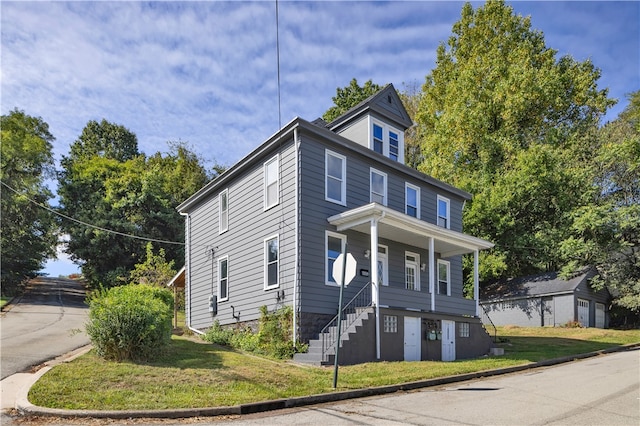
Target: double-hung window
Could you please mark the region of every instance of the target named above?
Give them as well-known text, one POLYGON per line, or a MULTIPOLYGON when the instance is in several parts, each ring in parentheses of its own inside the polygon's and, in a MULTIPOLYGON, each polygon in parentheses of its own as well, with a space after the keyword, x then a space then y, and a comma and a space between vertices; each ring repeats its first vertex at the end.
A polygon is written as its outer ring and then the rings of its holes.
POLYGON ((438 280, 438 294, 450 296, 451 295, 450 272, 450 262, 442 260, 438 260, 437 264, 438 280))
POLYGON ((404 163, 404 146, 403 133, 396 129, 388 125, 381 122, 372 120, 370 147, 370 149, 391 159, 392 160, 404 163))
POLYGON ((419 255, 415 253, 407 252, 405 254, 405 288, 410 290, 420 291, 419 260, 419 255))
POLYGON ((279 287, 279 238, 277 235, 268 238, 264 240, 264 260, 265 276, 264 289, 266 290, 279 287))
POLYGON ((228 300, 229 294, 228 268, 228 256, 225 256, 218 259, 218 297, 220 301, 228 300))
POLYGON ((346 157, 326 149, 325 156, 325 200, 344 205, 346 205, 346 157))
POLYGON ((450 227, 450 201, 446 198, 439 195, 437 197, 437 225, 449 229, 450 227))
POLYGON ((383 205, 387 205, 387 175, 384 173, 374 169, 370 169, 370 201, 378 203, 383 205))
POLYGON ((228 198, 228 189, 226 189, 219 194, 219 233, 221 234, 228 230, 228 218, 229 220, 228 209, 229 205, 228 204, 229 199, 228 198))
POLYGON ((334 233, 326 230, 326 259, 325 263, 326 271, 325 269, 326 284, 329 285, 338 285, 337 284, 332 275, 333 271, 333 266, 338 256, 342 253, 346 243, 346 236, 341 234, 334 233))
POLYGON ((279 202, 279 158, 277 155, 264 163, 264 209, 266 210, 278 204, 279 202))
POLYGON ((417 218, 420 218, 420 188, 416 186, 406 182, 405 187, 405 213, 410 216, 417 218))

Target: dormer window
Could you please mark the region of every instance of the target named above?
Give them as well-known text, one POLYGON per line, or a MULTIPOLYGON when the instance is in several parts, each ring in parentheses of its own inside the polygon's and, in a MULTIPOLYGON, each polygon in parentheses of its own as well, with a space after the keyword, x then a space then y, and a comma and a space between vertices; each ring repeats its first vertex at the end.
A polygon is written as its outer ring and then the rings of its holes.
POLYGON ((403 154, 404 150, 402 132, 390 126, 378 121, 374 121, 372 124, 372 138, 370 144, 370 149, 391 159, 403 163, 404 161, 403 154))

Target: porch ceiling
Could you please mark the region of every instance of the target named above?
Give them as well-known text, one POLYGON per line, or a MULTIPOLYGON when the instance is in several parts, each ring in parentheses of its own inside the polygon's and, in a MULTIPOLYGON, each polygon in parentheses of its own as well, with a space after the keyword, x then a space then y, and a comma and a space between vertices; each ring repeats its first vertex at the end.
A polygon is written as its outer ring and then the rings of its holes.
POLYGON ((328 222, 336 227, 338 231, 353 230, 367 234, 371 234, 371 221, 378 218, 378 236, 382 238, 403 243, 429 250, 429 238, 433 238, 435 251, 446 257, 475 252, 473 251, 492 248, 494 244, 488 241, 465 234, 447 229, 412 217, 376 203, 372 203, 350 210, 346 211, 328 218, 328 222))

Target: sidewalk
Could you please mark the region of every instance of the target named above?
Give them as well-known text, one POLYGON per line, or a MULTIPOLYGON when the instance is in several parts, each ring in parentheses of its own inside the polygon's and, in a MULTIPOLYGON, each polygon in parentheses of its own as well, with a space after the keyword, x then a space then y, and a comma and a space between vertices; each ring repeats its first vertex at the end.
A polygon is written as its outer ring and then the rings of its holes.
POLYGON ((27 398, 30 387, 45 373, 58 364, 70 361, 87 352, 92 346, 86 346, 48 362, 40 369, 34 373, 19 373, 2 380, 2 410, 15 408, 22 415, 44 416, 68 418, 106 418, 117 419, 140 418, 180 418, 246 414, 332 402, 355 398, 386 394, 435 386, 540 368, 621 351, 640 349, 640 343, 636 343, 603 350, 506 368, 413 382, 386 386, 275 400, 224 407, 211 407, 180 409, 108 411, 86 410, 69 410, 40 407, 31 404, 27 398))

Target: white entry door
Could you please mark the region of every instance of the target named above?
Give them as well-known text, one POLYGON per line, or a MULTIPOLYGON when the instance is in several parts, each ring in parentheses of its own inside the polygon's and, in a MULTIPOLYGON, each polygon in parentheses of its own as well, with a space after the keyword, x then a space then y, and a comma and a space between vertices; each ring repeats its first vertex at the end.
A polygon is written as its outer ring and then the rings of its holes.
POLYGON ((419 317, 412 317, 404 316, 404 361, 421 361, 421 332, 420 334, 421 322, 419 317))
POLYGON ((455 361, 455 321, 446 320, 442 320, 442 361, 455 361))

